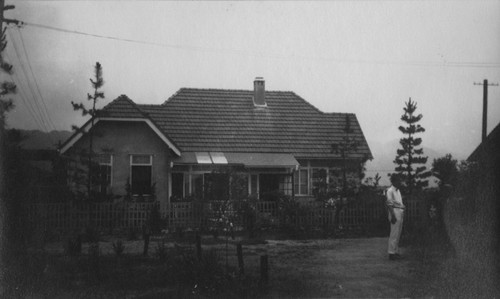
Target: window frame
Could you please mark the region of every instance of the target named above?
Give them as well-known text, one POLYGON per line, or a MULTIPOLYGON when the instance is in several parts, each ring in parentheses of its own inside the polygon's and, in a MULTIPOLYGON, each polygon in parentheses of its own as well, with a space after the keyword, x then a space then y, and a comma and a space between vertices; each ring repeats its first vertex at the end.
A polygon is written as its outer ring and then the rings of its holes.
POLYGON ((130 188, 131 192, 133 196, 143 195, 152 195, 151 190, 152 189, 150 189, 148 194, 136 194, 132 192, 133 188, 133 184, 132 180, 133 176, 132 175, 134 166, 150 166, 150 170, 151 172, 150 176, 151 180, 150 184, 152 187, 153 181, 153 154, 130 154, 129 157, 129 168, 130 188), (133 159, 134 157, 135 156, 149 156, 149 163, 134 163, 133 159))
MULTIPOLYGON (((97 155, 99 170, 99 175, 101 175, 101 166, 107 166, 110 168, 109 175, 109 182, 107 182, 106 189, 106 195, 109 187, 109 190, 112 186, 113 182, 113 163, 114 159, 113 154, 104 153, 100 153, 97 155), (100 159, 104 156, 106 156, 109 155, 109 162, 104 162, 100 159)), ((102 186, 99 182, 99 192, 102 193, 102 186)))
POLYGON ((294 187, 297 186, 298 192, 295 192, 296 190, 293 191, 296 196, 309 196, 311 193, 311 187, 310 189, 311 181, 310 172, 311 172, 309 167, 299 167, 295 174, 294 181, 296 176, 297 178, 297 182, 298 183, 294 182, 294 187), (301 172, 306 172, 305 177, 306 175, 306 181, 305 188, 307 189, 306 192, 303 192, 302 187, 301 181, 302 177, 301 172))

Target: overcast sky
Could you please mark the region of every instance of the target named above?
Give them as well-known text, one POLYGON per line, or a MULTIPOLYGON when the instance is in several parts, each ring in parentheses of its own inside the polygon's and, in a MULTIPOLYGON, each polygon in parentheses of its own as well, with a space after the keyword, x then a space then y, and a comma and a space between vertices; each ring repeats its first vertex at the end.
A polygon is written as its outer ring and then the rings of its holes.
MULTIPOLYGON (((160 104, 182 87, 238 89, 252 89, 255 76, 263 76, 266 81, 266 90, 292 90, 321 110, 327 112, 351 112, 356 114, 370 146, 376 148, 401 137, 398 127, 404 104, 410 97, 419 104, 417 111, 424 116, 421 124, 425 129, 423 146, 464 158, 480 143, 481 135, 483 87, 473 85, 487 78, 490 83, 500 83, 500 1, 416 1, 224 2, 75 1, 5 1, 15 5, 16 9, 5 12, 6 17, 27 22, 21 29, 10 27, 8 37, 9 43, 5 56, 14 65, 15 73, 12 77, 20 88, 15 110, 8 114, 8 126, 23 129, 70 130, 72 124, 80 125, 85 120, 72 110, 71 101, 86 101, 86 94, 92 90, 89 82, 96 60, 103 65, 105 99, 102 106, 124 93, 137 103, 160 104)), ((488 132, 500 122, 500 86, 489 88, 489 109, 488 132)), ((374 152, 375 158, 382 153, 374 152)))

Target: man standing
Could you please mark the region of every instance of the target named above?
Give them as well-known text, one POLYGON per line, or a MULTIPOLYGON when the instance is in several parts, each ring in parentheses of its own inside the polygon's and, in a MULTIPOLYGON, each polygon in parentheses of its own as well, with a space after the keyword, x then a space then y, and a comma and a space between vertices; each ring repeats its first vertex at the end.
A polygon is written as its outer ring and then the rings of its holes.
POLYGON ((405 207, 403 203, 401 193, 400 194, 401 180, 397 174, 393 174, 390 179, 392 185, 387 189, 386 194, 386 203, 388 210, 388 215, 391 226, 389 239, 388 244, 388 249, 389 259, 392 260, 398 259, 401 257, 399 253, 399 242, 402 230, 403 224, 404 211, 405 207))

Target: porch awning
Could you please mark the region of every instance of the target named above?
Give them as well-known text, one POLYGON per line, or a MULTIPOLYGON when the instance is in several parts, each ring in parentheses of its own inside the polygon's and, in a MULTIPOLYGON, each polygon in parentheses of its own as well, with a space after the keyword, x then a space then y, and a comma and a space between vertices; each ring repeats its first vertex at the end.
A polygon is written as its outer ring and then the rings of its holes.
POLYGON ((299 166, 298 162, 292 154, 272 153, 254 153, 212 152, 182 152, 181 156, 174 159, 173 162, 176 165, 180 165, 185 164, 194 165, 198 164, 205 165, 213 164, 218 165, 242 165, 248 168, 295 168, 299 166))
POLYGON ((291 154, 271 153, 225 153, 227 159, 230 164, 242 164, 246 167, 251 168, 294 168, 299 166, 298 161, 291 154))

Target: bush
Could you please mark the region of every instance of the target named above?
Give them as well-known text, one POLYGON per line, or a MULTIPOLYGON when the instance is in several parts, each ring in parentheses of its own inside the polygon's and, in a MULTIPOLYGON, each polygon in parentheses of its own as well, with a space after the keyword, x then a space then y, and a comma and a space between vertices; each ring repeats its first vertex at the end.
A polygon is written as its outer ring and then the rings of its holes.
POLYGON ((164 225, 164 223, 161 217, 159 209, 159 204, 155 204, 151 209, 148 221, 148 224, 150 228, 150 232, 153 234, 159 234, 161 231, 164 225))
POLYGON ((156 249, 156 255, 158 259, 162 262, 164 262, 166 261, 168 256, 167 252, 167 248, 164 240, 160 240, 162 241, 158 241, 156 249))
POLYGON ((73 256, 78 255, 80 255, 82 250, 82 239, 80 234, 75 234, 77 235, 72 235, 67 238, 65 246, 65 250, 66 254, 73 256))
POLYGON ((83 242, 94 243, 99 241, 99 234, 98 230, 91 226, 86 226, 85 229, 83 236, 83 242))
POLYGON ((116 256, 119 257, 123 254, 125 247, 122 241, 120 240, 116 240, 118 241, 112 242, 112 244, 113 250, 116 256))

